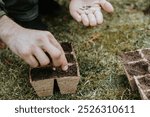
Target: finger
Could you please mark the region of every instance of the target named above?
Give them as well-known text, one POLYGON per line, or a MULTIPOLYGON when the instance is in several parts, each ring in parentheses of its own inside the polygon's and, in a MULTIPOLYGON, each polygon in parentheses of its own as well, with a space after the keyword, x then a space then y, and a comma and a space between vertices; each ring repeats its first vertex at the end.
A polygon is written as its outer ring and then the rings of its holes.
POLYGON ((81 13, 82 22, 85 26, 89 26, 90 23, 88 18, 86 14, 84 12, 82 15, 81 13))
POLYGON ((72 17, 78 22, 81 22, 82 21, 81 18, 80 14, 77 12, 71 12, 72 17))
POLYGON ((62 64, 57 60, 59 60, 61 55, 61 51, 49 42, 45 43, 43 47, 45 51, 49 54, 52 59, 54 66, 59 66, 62 64))
POLYGON ((67 60, 65 56, 65 54, 62 54, 60 58, 61 64, 62 71, 63 70, 65 71, 68 70, 68 64, 67 60))
POLYGON ((49 35, 49 39, 52 44, 62 52, 62 53, 60 58, 62 62, 61 61, 62 65, 61 66, 64 71, 66 71, 68 68, 68 64, 67 60, 65 56, 64 50, 63 49, 56 39, 55 40, 54 36, 50 35, 52 36, 49 35))
POLYGON ((57 48, 64 53, 64 52, 61 46, 58 42, 53 35, 49 34, 51 35, 48 35, 48 38, 51 43, 57 48))
POLYGON ((38 62, 33 56, 31 52, 31 49, 27 47, 25 47, 23 48, 18 50, 17 48, 15 53, 27 63, 32 67, 37 67, 39 65, 38 62))
POLYGON ((94 15, 95 15, 97 23, 98 24, 102 24, 103 22, 103 16, 101 12, 102 11, 95 11, 94 15))
POLYGON ((105 0, 100 0, 99 4, 100 4, 105 11, 109 12, 113 12, 114 10, 113 6, 111 5, 112 4, 105 0))
POLYGON ((37 67, 39 65, 36 59, 31 55, 31 56, 26 57, 28 58, 23 58, 24 61, 32 67, 37 67))
POLYGON ((44 66, 50 63, 50 59, 48 57, 44 52, 43 50, 37 47, 35 47, 33 51, 33 55, 36 57, 39 62, 41 66, 44 66))
POLYGON ((96 18, 93 13, 89 13, 88 15, 89 23, 90 21, 90 26, 96 26, 97 23, 96 18))
POLYGON ((61 66, 64 71, 66 71, 68 69, 68 65, 66 65, 67 61, 65 57, 64 55, 63 57, 63 53, 57 48, 49 42, 47 42, 46 44, 45 42, 45 47, 44 45, 45 49, 51 57, 53 62, 53 65, 57 67, 60 66, 61 66))

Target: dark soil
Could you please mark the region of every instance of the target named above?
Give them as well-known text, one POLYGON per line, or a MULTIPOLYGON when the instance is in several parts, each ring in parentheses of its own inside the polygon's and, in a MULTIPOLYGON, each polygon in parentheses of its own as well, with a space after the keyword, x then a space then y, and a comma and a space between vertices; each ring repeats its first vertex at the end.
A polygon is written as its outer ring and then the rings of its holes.
POLYGON ((148 66, 148 64, 146 62, 142 61, 132 64, 125 64, 125 67, 127 71, 129 74, 129 75, 133 76, 144 75, 149 73, 148 66))
POLYGON ((150 89, 150 76, 146 76, 148 77, 144 77, 140 79, 139 78, 139 82, 143 89, 150 89))
POLYGON ((144 56, 150 63, 150 49, 143 49, 142 51, 144 55, 144 56))
POLYGON ((66 42, 62 42, 64 43, 61 43, 61 45, 65 53, 67 53, 70 52, 68 53, 72 52, 72 48, 71 43, 66 42))
POLYGON ((42 80, 52 78, 64 77, 71 76, 77 76, 77 69, 76 64, 69 66, 69 67, 67 71, 63 71, 60 67, 56 68, 56 70, 54 70, 50 67, 45 67, 37 68, 33 68, 30 73, 32 80, 33 81, 42 80))
POLYGON ((62 77, 73 76, 77 76, 77 68, 76 64, 69 66, 68 70, 66 71, 61 70, 61 68, 57 68, 56 70, 57 74, 58 77, 62 77))
POLYGON ((136 52, 129 52, 122 55, 121 56, 123 61, 126 62, 137 61, 143 58, 141 56, 139 53, 139 51, 134 51, 136 52))
POLYGON ((42 67, 38 68, 33 68, 30 73, 31 77, 33 81, 41 80, 50 78, 54 78, 55 75, 56 77, 56 72, 50 67, 42 67))
POLYGON ((75 63, 75 59, 73 55, 71 54, 65 54, 66 58, 69 64, 70 63, 75 63))

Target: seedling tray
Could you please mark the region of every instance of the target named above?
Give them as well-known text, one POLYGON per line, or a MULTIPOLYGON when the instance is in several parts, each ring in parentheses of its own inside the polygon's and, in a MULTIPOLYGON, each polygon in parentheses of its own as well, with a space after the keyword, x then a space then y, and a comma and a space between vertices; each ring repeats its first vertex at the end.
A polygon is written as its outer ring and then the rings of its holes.
POLYGON ((142 99, 145 100, 149 100, 150 98, 150 75, 144 75, 146 76, 136 77, 135 76, 135 81, 137 85, 138 89, 142 99))
POLYGON ((71 44, 66 42, 62 43, 61 44, 61 45, 65 53, 65 55, 69 64, 69 69, 66 71, 64 71, 60 68, 59 67, 54 69, 52 65, 48 65, 43 67, 31 68, 30 69, 29 75, 30 79, 30 82, 36 92, 38 96, 42 97, 43 96, 49 96, 54 94, 55 88, 54 83, 59 89, 61 94, 65 94, 76 93, 78 82, 79 84, 80 76, 79 69, 77 61, 74 50, 73 49, 71 44))
POLYGON ((134 51, 124 53, 121 55, 121 59, 123 63, 125 72, 128 78, 129 82, 130 85, 133 91, 137 90, 138 89, 140 93, 142 99, 150 99, 150 48, 144 48, 146 49, 141 49, 134 51))

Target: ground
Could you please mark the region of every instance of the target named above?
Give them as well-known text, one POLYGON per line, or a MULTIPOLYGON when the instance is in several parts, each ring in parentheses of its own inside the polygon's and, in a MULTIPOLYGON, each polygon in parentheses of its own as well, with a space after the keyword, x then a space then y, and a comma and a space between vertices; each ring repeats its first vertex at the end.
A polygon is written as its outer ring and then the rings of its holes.
POLYGON ((13 54, 11 52, 9 49, 1 49, 0 52, 0 99, 80 99, 96 99, 100 100, 109 99, 115 100, 116 99, 126 100, 140 99, 138 91, 132 92, 130 87, 122 65, 119 59, 119 55, 123 52, 137 49, 142 48, 150 47, 150 11, 147 9, 150 9, 150 3, 148 3, 148 0, 109 0, 113 5, 116 11, 112 14, 108 14, 103 11, 105 20, 103 24, 96 27, 95 28, 85 27, 81 24, 74 21, 69 14, 68 9, 55 18, 50 16, 46 18, 46 22, 48 23, 50 32, 54 34, 56 38, 60 41, 68 41, 72 43, 75 49, 80 68, 81 80, 78 86, 77 94, 60 95, 59 93, 55 93, 53 96, 47 97, 39 98, 34 91, 29 82, 29 66, 24 63, 23 61, 13 54))

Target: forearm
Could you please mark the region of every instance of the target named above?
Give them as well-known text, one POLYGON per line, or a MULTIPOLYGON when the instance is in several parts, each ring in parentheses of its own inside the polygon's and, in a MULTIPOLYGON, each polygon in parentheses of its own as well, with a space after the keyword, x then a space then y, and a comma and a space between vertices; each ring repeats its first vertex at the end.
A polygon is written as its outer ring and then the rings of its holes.
POLYGON ((8 38, 12 35, 14 35, 18 32, 21 27, 22 26, 20 26, 17 24, 15 22, 5 15, 4 15, 0 17, 0 38, 3 42, 7 44, 9 40, 7 40, 11 38, 8 38))

